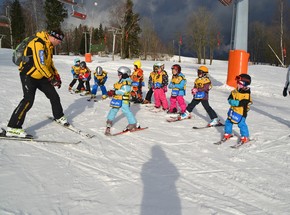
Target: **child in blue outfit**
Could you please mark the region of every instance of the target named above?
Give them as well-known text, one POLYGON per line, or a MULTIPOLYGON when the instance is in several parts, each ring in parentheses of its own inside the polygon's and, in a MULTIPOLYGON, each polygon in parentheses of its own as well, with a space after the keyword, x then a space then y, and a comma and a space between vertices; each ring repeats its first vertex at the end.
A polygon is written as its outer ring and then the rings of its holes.
POLYGON ((107 72, 104 71, 102 67, 98 66, 99 67, 96 67, 94 74, 94 84, 92 88, 91 94, 91 99, 95 99, 96 98, 96 94, 98 89, 99 86, 102 92, 102 99, 106 99, 108 96, 107 97, 107 92, 105 84, 107 80, 107 72))
POLYGON ((133 114, 130 109, 130 102, 131 84, 130 73, 131 75, 131 70, 127 67, 122 66, 118 70, 118 74, 119 80, 118 82, 114 84, 114 90, 110 90, 108 93, 109 97, 113 97, 110 104, 111 108, 107 116, 106 128, 105 135, 111 135, 110 130, 111 126, 112 127, 113 122, 118 112, 120 108, 128 120, 128 125, 124 131, 131 130, 133 130, 137 128, 137 122, 134 115, 133 114))
POLYGON ((251 77, 247 74, 240 74, 240 75, 236 77, 237 84, 237 88, 232 91, 228 99, 228 102, 231 106, 228 112, 228 117, 225 123, 225 130, 224 139, 228 139, 232 137, 232 130, 233 124, 237 124, 240 129, 240 132, 241 136, 240 141, 241 143, 245 143, 249 141, 249 134, 248 127, 246 123, 247 112, 249 111, 249 105, 252 104, 252 101, 250 89, 248 86, 251 82, 251 77))
POLYGON ((177 104, 179 105, 181 114, 185 112, 186 110, 186 104, 184 98, 186 91, 186 81, 185 77, 181 72, 181 66, 178 64, 174 64, 171 69, 172 69, 172 79, 169 85, 169 89, 172 89, 172 91, 170 99, 170 105, 168 113, 176 113, 178 112, 177 108, 177 104))
POLYGON ((74 86, 77 81, 79 77, 80 67, 80 60, 81 59, 77 58, 75 59, 74 60, 74 66, 72 66, 71 70, 72 76, 73 74, 73 79, 69 85, 69 86, 68 90, 71 91, 73 86, 74 86))

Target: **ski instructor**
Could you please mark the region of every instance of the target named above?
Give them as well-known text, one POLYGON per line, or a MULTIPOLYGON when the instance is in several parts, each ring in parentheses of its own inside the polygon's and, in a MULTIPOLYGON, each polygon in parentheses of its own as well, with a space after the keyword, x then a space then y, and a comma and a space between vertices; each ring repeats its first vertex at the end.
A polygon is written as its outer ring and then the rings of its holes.
POLYGON ((21 62, 19 66, 20 76, 23 92, 23 98, 14 111, 7 126, 6 136, 23 138, 32 137, 28 135, 22 127, 27 113, 33 105, 35 97, 36 91, 38 89, 43 92, 50 101, 53 115, 56 121, 62 125, 69 125, 63 111, 59 96, 55 88, 56 87, 60 88, 62 83, 59 75, 53 63, 53 48, 61 43, 64 38, 63 32, 59 29, 48 32, 43 31, 37 33, 35 38, 29 42, 24 50, 24 56, 28 56, 26 60, 21 62))

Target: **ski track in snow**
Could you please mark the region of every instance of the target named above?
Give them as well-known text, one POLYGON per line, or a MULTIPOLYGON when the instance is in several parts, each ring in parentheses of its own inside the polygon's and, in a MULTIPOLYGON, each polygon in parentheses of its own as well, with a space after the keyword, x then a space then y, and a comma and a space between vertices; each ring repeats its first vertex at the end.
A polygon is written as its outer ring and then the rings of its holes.
MULTIPOLYGON (((75 145, 46 144, 40 143, 10 141, 0 140, 0 215, 21 214, 82 214, 127 215, 131 214, 152 215, 166 214, 179 215, 206 214, 238 215, 287 214, 290 210, 289 153, 290 149, 289 138, 290 119, 289 98, 281 98, 285 74, 284 69, 266 66, 249 66, 249 72, 253 78, 252 93, 254 103, 247 120, 253 141, 237 149, 230 149, 239 139, 239 129, 234 125, 235 138, 218 146, 213 144, 222 137, 223 127, 194 130, 191 126, 202 126, 208 123, 209 118, 200 104, 194 109, 192 119, 170 123, 166 121, 167 114, 163 112, 151 113, 145 105, 132 105, 131 108, 142 127, 149 126, 147 130, 110 137, 104 136, 106 116, 109 110, 110 99, 96 102, 86 102, 87 97, 71 94, 66 89, 72 78, 69 70, 74 56, 55 56, 55 63, 61 74, 63 85, 59 92, 65 113, 74 126, 96 136, 91 139, 85 138, 55 124, 44 118, 50 110, 50 105, 44 95, 37 93, 35 103, 28 115, 25 124, 28 131, 41 139, 70 140, 81 140, 81 144, 75 145), (271 74, 278 69, 277 80, 274 84, 271 78, 264 74, 271 74)), ((1 86, 0 116, 1 126, 5 127, 10 115, 22 96, 18 75, 10 61, 11 50, 0 49, 1 86)), ((210 95, 210 103, 223 122, 229 107, 226 100, 231 90, 224 85, 227 63, 220 61, 215 61, 213 66, 209 66, 214 85, 210 95)), ((116 69, 122 65, 131 67, 132 60, 117 60, 113 62, 108 58, 96 58, 89 67, 101 66, 109 72, 108 89, 116 82, 116 69)), ((190 89, 196 76, 192 69, 199 67, 189 59, 185 58, 181 65, 188 81, 187 103, 191 101, 190 89)), ((126 126, 127 121, 119 112, 112 128, 112 133, 120 131, 126 126)), ((144 61, 145 83, 154 62, 144 61)), ((167 69, 175 62, 165 62, 167 69)), ((100 99, 100 91, 96 96, 100 99)))

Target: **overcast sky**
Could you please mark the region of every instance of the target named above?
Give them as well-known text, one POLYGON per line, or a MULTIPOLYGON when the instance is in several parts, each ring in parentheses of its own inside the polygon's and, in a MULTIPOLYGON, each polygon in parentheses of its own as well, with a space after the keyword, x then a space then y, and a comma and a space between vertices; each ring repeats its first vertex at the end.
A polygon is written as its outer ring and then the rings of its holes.
MULTIPOLYGON (((139 13, 141 17, 147 17, 153 20, 155 30, 156 30, 161 38, 165 41, 172 41, 174 38, 178 40, 177 35, 184 34, 186 27, 187 17, 196 11, 199 7, 203 6, 213 13, 222 29, 221 32, 225 39, 224 43, 229 43, 231 28, 232 11, 233 11, 232 6, 227 7, 222 5, 218 0, 133 0, 134 6, 134 12, 139 13)), ((77 2, 85 2, 85 10, 77 7, 73 7, 76 10, 82 11, 88 14, 87 20, 83 21, 70 17, 67 21, 68 24, 78 25, 82 23, 90 26, 93 25, 96 27, 101 23, 106 26, 108 26, 109 15, 116 4, 117 4, 123 0, 74 0, 77 2), (97 1, 97 6, 93 5, 97 1)), ((250 9, 249 18, 250 22, 259 21, 266 23, 270 23, 277 9, 276 5, 277 0, 250 0, 250 9)), ((70 13, 72 9, 70 5, 68 9, 70 13)), ((289 6, 290 4, 290 0, 286 0, 289 6)), ((0 0, 0 2, 4 2, 4 0, 0 0)))
MULTIPOLYGON (((154 24, 155 29, 164 41, 171 41, 176 38, 178 34, 185 32, 187 17, 196 11, 199 7, 203 6, 213 13, 222 29, 221 31, 225 38, 225 43, 229 43, 231 28, 232 11, 233 11, 232 6, 226 7, 221 4, 218 0, 133 0, 134 6, 134 11, 140 14, 141 17, 148 17, 152 19, 154 24)), ((91 17, 94 17, 96 27, 101 22, 108 27, 108 15, 114 6, 122 0, 84 0, 87 6, 88 19, 87 19, 85 24, 92 25, 91 17), (94 2, 98 2, 97 6, 94 6, 94 2)), ((270 23, 277 9, 275 4, 278 0, 250 0, 250 7, 249 18, 250 22, 259 21, 266 23, 270 23)), ((68 21, 77 24, 84 22, 72 18, 68 21)), ((286 0, 290 4, 290 0, 286 0)))

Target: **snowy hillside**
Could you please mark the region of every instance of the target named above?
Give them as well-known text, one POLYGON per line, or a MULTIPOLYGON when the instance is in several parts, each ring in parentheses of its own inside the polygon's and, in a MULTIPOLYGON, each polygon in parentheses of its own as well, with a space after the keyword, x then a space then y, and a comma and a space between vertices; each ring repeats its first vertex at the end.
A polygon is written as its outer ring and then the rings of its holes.
MULTIPOLYGON (((228 147, 236 142, 237 138, 220 146, 212 145, 223 136, 223 127, 193 130, 191 126, 204 126, 210 120, 201 104, 194 110, 192 119, 173 123, 166 122, 166 113, 151 113, 143 105, 134 105, 130 106, 141 126, 150 126, 147 130, 109 138, 104 135, 106 116, 109 110, 109 99, 97 102, 88 102, 85 97, 69 93, 67 89, 72 77, 70 71, 74 56, 54 56, 55 64, 61 75, 63 83, 62 88, 58 90, 65 113, 73 125, 97 136, 91 139, 84 138, 50 121, 46 117, 51 115, 50 103, 42 93, 38 90, 34 105, 28 114, 24 126, 27 132, 41 139, 71 141, 82 140, 79 145, 64 145, 0 140, 0 215, 7 215, 139 215, 206 215, 211 214, 234 215, 260 215, 269 214, 285 215, 290 213, 290 137, 290 97, 283 98, 282 93, 285 81, 286 69, 268 66, 249 66, 249 73, 252 77, 252 90, 253 104, 247 120, 251 136, 255 140, 237 150, 228 147)), ((0 126, 5 127, 14 109, 22 98, 22 91, 17 69, 11 61, 11 50, 0 48, 0 126)), ((209 66, 211 78, 214 86, 210 93, 210 103, 224 123, 229 106, 227 101, 230 91, 225 85, 227 70, 227 62, 215 61, 213 65, 209 66)), ((110 90, 117 79, 116 69, 120 66, 132 67, 133 60, 119 60, 111 61, 111 58, 101 58, 94 56, 92 63, 87 64, 92 70, 101 65, 110 75, 106 87, 110 90)), ((190 90, 196 77, 196 70, 198 66, 193 59, 183 58, 181 65, 188 81, 186 101, 191 102, 190 90)), ((127 121, 120 112, 116 119, 112 132, 117 132, 126 127, 127 121)), ((153 63, 142 61, 147 82, 153 63)), ((172 62, 165 62, 165 68, 169 73, 172 62)), ((239 135, 239 130, 235 125, 234 130, 235 135, 239 135)), ((99 91, 96 98, 102 98, 99 91)), ((144 96, 147 90, 147 86, 144 90, 144 96)))

